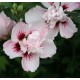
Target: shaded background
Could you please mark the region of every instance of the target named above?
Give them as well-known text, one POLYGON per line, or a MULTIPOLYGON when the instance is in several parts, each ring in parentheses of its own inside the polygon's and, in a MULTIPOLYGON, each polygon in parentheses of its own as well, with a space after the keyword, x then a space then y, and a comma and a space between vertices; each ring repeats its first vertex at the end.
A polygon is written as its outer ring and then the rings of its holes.
MULTIPOLYGON (((58 78, 69 77, 67 78, 72 77, 80 77, 80 9, 79 9, 77 10, 76 10, 72 12, 66 12, 71 18, 74 22, 76 25, 78 29, 78 32, 74 34, 75 35, 71 38, 67 40, 68 39, 61 38, 59 34, 58 35, 55 40, 55 43, 57 47, 57 51, 55 55, 51 58, 43 59, 40 60, 40 65, 38 69, 34 72, 33 73, 29 72, 27 72, 23 71, 22 67, 21 66, 21 58, 12 59, 12 60, 7 57, 4 53, 2 49, 2 46, 5 41, 0 41, 0 77, 5 77, 5 78, 9 77, 18 78, 28 78, 26 77, 31 78, 35 77, 42 78, 58 78)), ((41 3, 34 2, 20 3, 14 3, 9 2, 5 3, 0 3, 0 12, 3 11, 4 11, 6 15, 10 17, 12 19, 16 21, 19 21, 21 17, 22 19, 23 17, 23 21, 25 21, 24 19, 24 15, 26 11, 27 11, 31 8, 37 5, 39 5, 43 7, 41 4, 41 3)))

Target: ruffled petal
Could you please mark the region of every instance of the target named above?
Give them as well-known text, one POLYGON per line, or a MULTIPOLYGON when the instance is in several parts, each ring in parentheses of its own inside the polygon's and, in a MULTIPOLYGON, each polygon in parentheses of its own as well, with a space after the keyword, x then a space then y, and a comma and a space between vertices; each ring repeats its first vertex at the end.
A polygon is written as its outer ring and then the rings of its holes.
POLYGON ((54 5, 54 2, 42 2, 43 6, 46 6, 44 7, 48 8, 53 5, 54 5))
POLYGON ((41 18, 43 17, 42 16, 46 10, 46 9, 43 8, 39 6, 37 6, 31 9, 27 12, 25 14, 25 19, 26 23, 29 23, 39 21, 43 22, 45 20, 41 18))
POLYGON ((20 22, 16 24, 13 29, 12 32, 11 38, 13 42, 17 42, 22 40, 28 33, 29 31, 28 30, 28 26, 26 26, 26 24, 22 22, 20 22))
POLYGON ((11 22, 11 19, 5 15, 6 14, 2 11, 0 15, 1 16, 2 16, 3 21, 4 19, 5 27, 8 27, 11 22))
POLYGON ((60 33, 61 37, 67 38, 71 38, 76 31, 77 33, 77 29, 76 26, 68 16, 65 22, 61 22, 59 25, 60 33))
POLYGON ((80 3, 78 2, 62 2, 61 5, 62 6, 64 11, 72 11, 76 9, 80 8, 80 3))
POLYGON ((48 32, 48 24, 47 24, 43 22, 36 22, 34 23, 29 25, 29 29, 32 31, 38 31, 40 33, 41 37, 41 39, 45 38, 47 36, 48 32))
POLYGON ((7 17, 3 11, 0 13, 0 39, 6 39, 8 34, 10 34, 13 27, 16 23, 8 17, 7 17))
POLYGON ((43 53, 39 54, 40 58, 45 58, 52 57, 56 52, 56 47, 53 41, 49 39, 45 40, 41 46, 42 48, 42 52, 43 53))
POLYGON ((36 69, 37 71, 37 69, 39 66, 39 57, 35 54, 30 54, 32 55, 28 55, 23 57, 21 62, 22 66, 22 67, 24 70, 25 71, 29 71, 34 72, 36 69))
POLYGON ((20 47, 18 43, 15 43, 10 40, 6 41, 3 45, 3 49, 6 55, 9 56, 10 59, 18 57, 22 57, 22 52, 20 51, 20 47))
POLYGON ((28 39, 27 39, 29 54, 32 50, 32 52, 36 52, 37 49, 40 45, 46 38, 48 33, 48 25, 45 23, 44 23, 40 22, 42 23, 38 22, 36 23, 31 25, 30 23, 29 27, 31 28, 28 28, 32 31, 30 31, 31 33, 28 37, 28 39))
POLYGON ((52 6, 54 6, 54 8, 59 8, 59 2, 42 2, 43 6, 46 6, 44 7, 48 8, 52 6))
POLYGON ((54 39, 58 34, 59 30, 58 26, 57 28, 52 28, 50 29, 49 27, 47 38, 52 39, 50 40, 54 40, 54 39))

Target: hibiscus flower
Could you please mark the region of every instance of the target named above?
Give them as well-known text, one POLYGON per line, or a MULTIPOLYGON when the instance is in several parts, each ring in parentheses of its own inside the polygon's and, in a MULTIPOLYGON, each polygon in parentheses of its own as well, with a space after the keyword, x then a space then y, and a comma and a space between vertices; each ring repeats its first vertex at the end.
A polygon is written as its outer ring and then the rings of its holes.
POLYGON ((64 4, 66 3, 61 3, 61 6, 60 3, 41 3, 47 8, 49 9, 45 9, 39 6, 37 6, 31 9, 27 12, 25 14, 25 21, 29 23, 38 22, 38 21, 41 22, 47 23, 47 24, 49 28, 48 27, 49 31, 49 34, 48 34, 52 40, 53 38, 54 40, 54 36, 55 38, 58 34, 59 31, 62 38, 63 37, 67 39, 72 37, 75 32, 77 32, 77 30, 76 26, 73 22, 67 15, 66 13, 65 15, 65 11, 72 11, 78 8, 79 8, 79 3, 68 3, 64 4), (66 5, 65 9, 64 6, 64 5, 66 5), (74 5, 76 6, 71 6, 74 5), (73 7, 75 8, 70 8, 73 7), (31 17, 33 18, 30 18, 31 17))
POLYGON ((34 72, 39 66, 40 57, 41 58, 45 58, 52 57, 56 52, 56 47, 54 43, 51 39, 49 39, 47 35, 48 33, 48 31, 47 24, 38 22, 35 24, 34 23, 30 24, 25 24, 24 22, 20 22, 16 24, 12 30, 11 39, 7 41, 3 44, 3 49, 6 55, 8 55, 10 59, 12 59, 18 57, 22 57, 22 62, 21 60, 22 67, 25 71, 29 71, 34 72))

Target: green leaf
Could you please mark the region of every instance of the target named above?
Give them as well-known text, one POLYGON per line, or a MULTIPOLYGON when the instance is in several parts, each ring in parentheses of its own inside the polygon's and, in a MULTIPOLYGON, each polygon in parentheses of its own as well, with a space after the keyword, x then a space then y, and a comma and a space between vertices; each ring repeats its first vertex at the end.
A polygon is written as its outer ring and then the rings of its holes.
POLYGON ((1 1, 0 6, 3 6, 5 8, 11 8, 13 3, 9 2, 2 2, 1 1))
POLYGON ((6 66, 8 63, 8 62, 5 56, 0 56, 0 71, 3 70, 5 70, 6 66))

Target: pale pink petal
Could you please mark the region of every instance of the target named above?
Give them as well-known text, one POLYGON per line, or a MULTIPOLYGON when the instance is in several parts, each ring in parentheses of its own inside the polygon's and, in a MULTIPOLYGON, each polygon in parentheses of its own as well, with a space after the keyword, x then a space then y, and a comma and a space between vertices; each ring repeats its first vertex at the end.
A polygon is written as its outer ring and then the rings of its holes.
POLYGON ((1 15, 5 13, 2 12, 0 15, 0 39, 3 39, 5 35, 6 36, 8 34, 5 23, 4 18, 5 17, 1 15))
POLYGON ((6 14, 2 11, 0 15, 0 17, 2 17, 4 23, 3 26, 5 23, 5 28, 6 26, 9 30, 10 26, 11 28, 17 23, 15 21, 10 19, 10 18, 6 16, 6 14))
POLYGON ((8 57, 9 55, 9 59, 10 57, 11 59, 17 57, 21 57, 22 56, 22 52, 20 51, 20 47, 18 43, 15 43, 10 40, 6 41, 3 45, 3 50, 8 57))
MULTIPOLYGON (((6 31, 5 27, 0 24, 0 39, 4 39, 8 33, 6 31)), ((0 19, 0 21, 1 21, 1 20, 0 19)), ((4 25, 4 24, 3 23, 3 25, 4 25)))
POLYGON ((0 39, 6 39, 8 37, 6 36, 10 34, 12 29, 14 25, 13 26, 14 22, 14 21, 10 19, 10 18, 6 16, 4 12, 2 11, 0 14, 0 39))
POLYGON ((48 8, 52 6, 54 6, 54 8, 59 8, 59 2, 42 2, 43 6, 46 6, 44 7, 48 8))
POLYGON ((62 2, 61 5, 62 6, 64 11, 72 11, 76 9, 80 8, 80 3, 78 2, 62 2))
POLYGON ((46 39, 48 32, 48 25, 45 23, 44 23, 40 22, 42 23, 38 22, 37 23, 30 25, 32 24, 29 25, 31 32, 30 30, 31 33, 28 37, 27 41, 28 39, 27 44, 28 42, 28 48, 29 52, 28 50, 29 54, 32 50, 32 52, 36 52, 36 51, 42 42, 46 39))
POLYGON ((54 2, 54 7, 55 5, 56 9, 59 9, 60 3, 61 2, 54 2))
POLYGON ((76 31, 77 33, 77 29, 76 26, 73 22, 68 16, 65 22, 61 22, 59 25, 60 33, 61 36, 65 38, 71 38, 76 31))
POLYGON ((3 18, 0 12, 0 26, 4 26, 5 28, 5 23, 3 18))
POLYGON ((11 19, 5 15, 6 14, 2 11, 0 15, 1 15, 3 20, 4 20, 5 26, 8 27, 11 22, 11 19))
MULTIPOLYGON (((47 11, 42 15, 44 16, 42 16, 45 21, 47 21, 47 24, 52 18, 52 10, 54 10, 55 12, 54 6, 50 6, 52 7, 49 7, 47 11)), ((55 15, 55 14, 54 13, 54 15, 55 15)))
POLYGON ((29 71, 34 72, 36 69, 37 71, 37 69, 39 66, 39 57, 35 54, 30 54, 32 55, 25 56, 23 57, 21 62, 22 66, 22 67, 24 70, 25 71, 29 71))
POLYGON ((18 22, 14 27, 12 30, 12 33, 11 38, 13 42, 17 42, 22 40, 28 33, 28 26, 26 26, 26 24, 22 22, 18 22))
POLYGON ((50 27, 48 31, 48 36, 47 37, 52 40, 54 40, 54 36, 55 38, 58 34, 59 30, 59 22, 56 22, 54 26, 54 24, 52 24, 48 27, 50 27))
POLYGON ((11 21, 11 22, 7 28, 7 31, 10 35, 11 33, 13 28, 16 24, 16 22, 12 20, 11 21))
POLYGON ((27 12, 25 14, 25 19, 26 23, 29 23, 38 21, 42 21, 43 23, 44 19, 42 19, 42 16, 46 10, 46 9, 43 8, 39 6, 37 6, 31 9, 27 12))
POLYGON ((58 26, 57 28, 49 28, 47 38, 52 39, 50 40, 54 40, 54 39, 58 34, 59 30, 58 26))
POLYGON ((53 5, 54 5, 54 2, 42 2, 43 6, 46 6, 44 7, 48 8, 53 5))
POLYGON ((48 24, 47 24, 43 22, 36 22, 34 23, 29 25, 29 26, 32 32, 33 31, 38 31, 40 33, 41 37, 41 39, 42 39, 46 37, 48 33, 48 24))
POLYGON ((42 48, 42 52, 43 53, 39 54, 40 58, 45 58, 52 57, 56 52, 56 47, 53 41, 49 39, 45 40, 41 46, 42 48))

